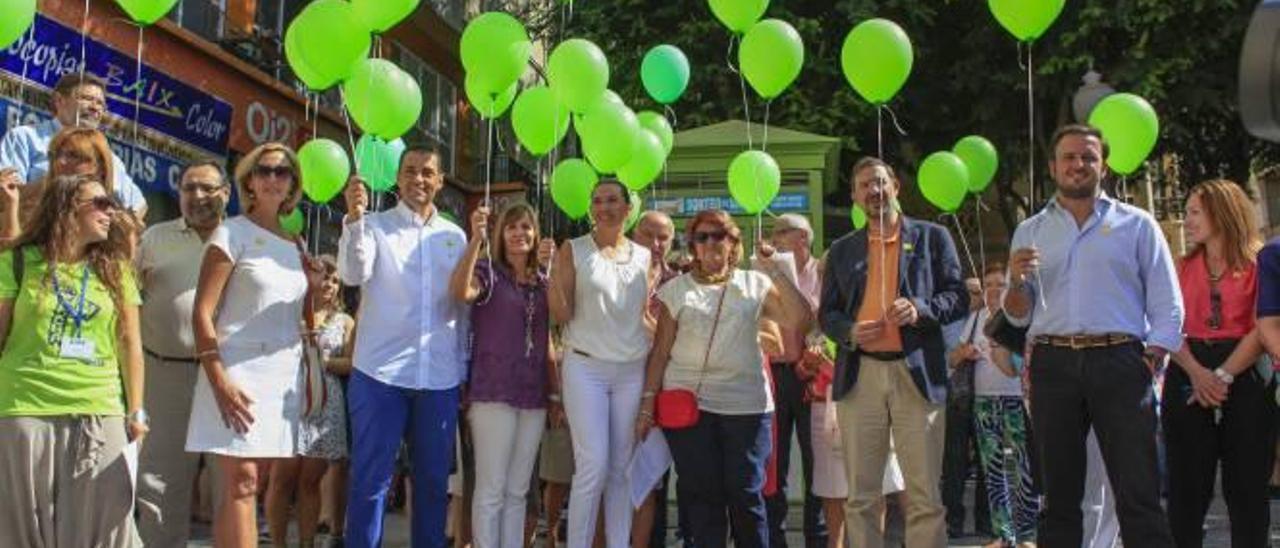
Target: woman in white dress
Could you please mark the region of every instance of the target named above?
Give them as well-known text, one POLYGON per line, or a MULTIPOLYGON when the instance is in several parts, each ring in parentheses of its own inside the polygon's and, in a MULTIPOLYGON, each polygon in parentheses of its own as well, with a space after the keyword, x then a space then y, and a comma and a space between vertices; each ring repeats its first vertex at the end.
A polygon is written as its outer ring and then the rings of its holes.
POLYGON ((263 460, 294 457, 300 409, 301 322, 309 286, 318 288, 324 274, 312 265, 304 270, 302 248, 280 225, 279 216, 295 208, 301 190, 295 153, 280 143, 267 143, 249 152, 234 171, 244 215, 228 219, 210 236, 200 270, 193 315, 198 360, 205 374, 197 381, 187 439, 186 451, 214 453, 221 475, 221 506, 215 514, 214 537, 218 547, 257 547, 256 498, 259 465, 263 460))
MULTIPOLYGON (((355 322, 344 310, 335 258, 329 255, 316 257, 324 272, 324 281, 315 304, 316 343, 324 360, 324 405, 318 412, 301 417, 298 429, 297 458, 276 461, 272 466, 266 503, 266 515, 273 543, 277 546, 286 546, 291 503, 296 506, 299 545, 304 548, 312 547, 320 519, 322 500, 321 482, 327 472, 332 470, 338 483, 336 496, 331 497, 335 515, 344 515, 346 464, 348 449, 345 395, 341 380, 350 374, 355 322)), ((330 536, 341 538, 343 534, 342 520, 333 520, 330 536)))

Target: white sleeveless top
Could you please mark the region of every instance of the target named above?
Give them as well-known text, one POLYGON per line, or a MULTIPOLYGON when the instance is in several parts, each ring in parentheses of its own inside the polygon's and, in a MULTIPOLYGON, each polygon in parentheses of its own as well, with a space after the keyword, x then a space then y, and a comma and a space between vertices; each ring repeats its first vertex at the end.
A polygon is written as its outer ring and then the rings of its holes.
POLYGON ((570 240, 575 269, 574 306, 573 316, 566 326, 564 334, 565 345, 601 360, 615 362, 630 362, 646 359, 651 343, 650 336, 644 325, 643 314, 649 299, 647 277, 650 255, 649 249, 627 240, 618 257, 625 262, 615 262, 603 256, 590 234, 570 240))

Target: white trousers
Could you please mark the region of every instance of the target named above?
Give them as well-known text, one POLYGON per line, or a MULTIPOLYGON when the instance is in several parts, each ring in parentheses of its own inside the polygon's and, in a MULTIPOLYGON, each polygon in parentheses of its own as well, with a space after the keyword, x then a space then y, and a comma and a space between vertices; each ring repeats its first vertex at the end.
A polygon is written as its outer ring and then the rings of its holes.
POLYGON ((469 416, 474 447, 476 480, 472 508, 472 527, 475 546, 479 548, 522 548, 524 544, 523 534, 526 515, 526 499, 545 423, 546 409, 519 409, 503 403, 477 402, 470 405, 469 416))
POLYGON ((1120 529, 1115 509, 1115 497, 1107 477, 1107 473, 1095 432, 1091 428, 1086 440, 1087 464, 1084 495, 1082 499, 1083 527, 1083 548, 1113 548, 1119 536, 1120 529))
POLYGON ((627 467, 633 451, 635 423, 643 384, 644 360, 629 362, 606 362, 568 351, 562 373, 564 404, 573 444, 575 464, 569 505, 567 541, 567 548, 590 548, 595 534, 598 507, 603 497, 605 522, 606 544, 608 548, 625 548, 629 546, 632 515, 627 467))

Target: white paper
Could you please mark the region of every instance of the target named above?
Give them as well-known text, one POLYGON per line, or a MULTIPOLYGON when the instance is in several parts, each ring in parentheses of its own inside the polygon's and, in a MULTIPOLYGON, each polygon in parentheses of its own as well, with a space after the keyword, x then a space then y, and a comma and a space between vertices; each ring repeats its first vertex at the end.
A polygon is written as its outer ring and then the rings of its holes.
POLYGON ((654 427, 644 441, 635 448, 628 466, 631 490, 631 500, 634 508, 638 508, 655 488, 672 464, 672 459, 665 438, 660 429, 654 427))
POLYGON ((128 443, 123 449, 123 456, 130 479, 132 491, 136 494, 137 490, 137 484, 139 461, 139 455, 140 449, 139 442, 135 440, 128 443))
POLYGON ((778 251, 766 259, 753 254, 751 260, 754 268, 759 269, 759 265, 764 261, 771 261, 778 264, 785 277, 791 282, 793 286, 799 287, 797 269, 794 253, 778 251))

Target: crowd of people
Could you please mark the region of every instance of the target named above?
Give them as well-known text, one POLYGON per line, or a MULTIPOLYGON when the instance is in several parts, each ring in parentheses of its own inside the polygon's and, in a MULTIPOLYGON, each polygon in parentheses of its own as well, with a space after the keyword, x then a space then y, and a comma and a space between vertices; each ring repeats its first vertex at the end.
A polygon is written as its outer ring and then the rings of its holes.
POLYGON ((726 211, 702 210, 684 223, 687 262, 672 262, 676 225, 663 212, 646 211, 628 236, 632 194, 619 182, 605 178, 591 191, 590 232, 559 243, 543 233, 538 210, 526 203, 477 207, 465 229, 444 218, 433 202, 444 182, 439 152, 410 145, 399 158, 395 206, 376 212, 359 176, 348 182, 338 248, 322 256, 280 224, 302 197, 298 158, 284 143, 263 144, 240 159, 230 176, 218 161, 193 161, 180 173, 179 218, 143 228, 146 203, 97 128, 105 109, 103 83, 89 75, 69 75, 54 88, 54 121, 12 129, 0 142, 0 491, 0 545, 19 547, 185 547, 202 469, 212 475, 213 537, 219 547, 257 546, 261 513, 273 544, 285 547, 294 526, 301 546, 316 546, 321 520, 338 545, 380 546, 386 512, 405 504, 414 546, 528 547, 541 513, 549 541, 574 548, 665 545, 671 528, 686 546, 785 547, 792 437, 800 447, 805 546, 878 548, 897 536, 908 547, 941 547, 965 532, 965 480, 974 467, 981 482, 973 514, 991 548, 1088 546, 1199 547, 1219 470, 1235 547, 1262 547, 1270 542, 1268 484, 1276 454, 1276 380, 1269 356, 1280 354, 1280 243, 1265 245, 1250 199, 1236 182, 1212 179, 1190 189, 1184 214, 1189 251, 1176 261, 1153 216, 1105 192, 1107 145, 1092 127, 1064 126, 1050 139, 1055 196, 1014 231, 1007 263, 991 262, 968 278, 947 228, 902 214, 897 200, 902 184, 889 162, 868 156, 853 165, 851 198, 867 212, 868 226, 837 238, 823 257, 813 255, 814 233, 805 216, 782 214, 753 246, 726 211), (678 526, 666 526, 670 469, 674 471, 678 526), (342 286, 359 287, 359 305, 349 308, 342 286), (243 212, 226 216, 233 183, 243 212))

